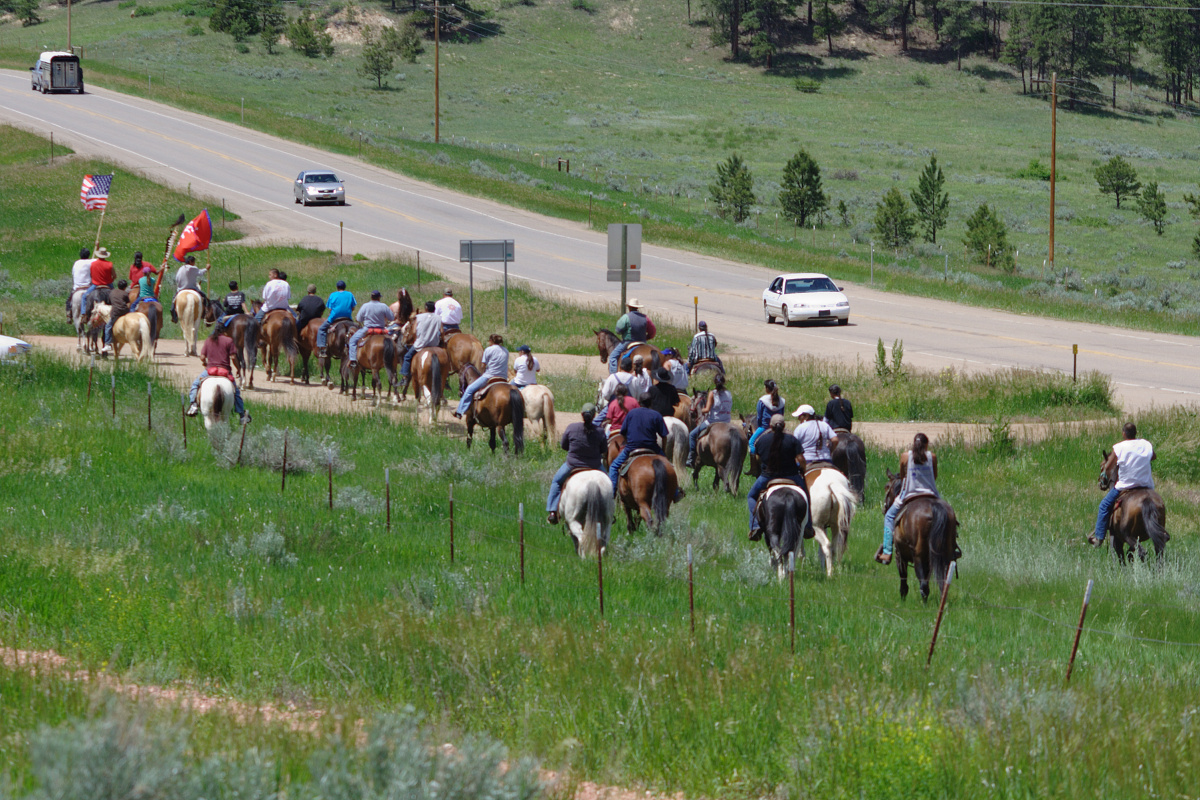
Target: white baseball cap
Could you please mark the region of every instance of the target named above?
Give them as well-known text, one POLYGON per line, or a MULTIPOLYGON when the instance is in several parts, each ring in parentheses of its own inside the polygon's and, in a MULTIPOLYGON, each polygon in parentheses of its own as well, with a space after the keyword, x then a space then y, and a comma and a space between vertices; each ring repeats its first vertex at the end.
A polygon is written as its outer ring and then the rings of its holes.
POLYGON ((803 404, 793 412, 792 417, 798 418, 805 414, 815 417, 815 410, 812 405, 803 404))

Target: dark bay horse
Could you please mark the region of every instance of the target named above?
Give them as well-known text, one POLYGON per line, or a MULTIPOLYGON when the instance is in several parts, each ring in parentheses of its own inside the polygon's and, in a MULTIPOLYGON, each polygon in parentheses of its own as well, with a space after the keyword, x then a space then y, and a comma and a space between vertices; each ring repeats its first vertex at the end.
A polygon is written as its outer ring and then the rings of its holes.
MULTIPOLYGON (((331 375, 331 368, 332 360, 336 358, 340 362, 345 362, 348 357, 348 344, 350 337, 358 330, 358 325, 349 319, 341 319, 331 325, 327 332, 326 341, 326 355, 324 359, 320 359, 320 368, 322 375, 322 383, 332 390, 334 386, 331 375)), ((341 384, 341 394, 348 393, 349 387, 345 372, 339 366, 339 373, 341 384)))
POLYGON ((837 470, 847 477, 859 503, 864 499, 866 471, 866 451, 865 446, 861 438, 849 431, 840 428, 835 430, 837 438, 837 444, 832 453, 832 462, 837 470))
POLYGON ((764 533, 764 540, 770 555, 771 566, 776 569, 780 581, 786 577, 789 553, 797 553, 799 559, 803 559, 803 533, 809 510, 808 501, 801 489, 790 481, 781 481, 778 487, 769 485, 756 509, 759 524, 764 533))
MULTIPOLYGON (((495 453, 497 432, 507 453, 509 445, 503 428, 511 424, 513 431, 513 455, 522 455, 524 448, 524 431, 525 411, 524 400, 519 390, 503 379, 495 379, 477 392, 465 417, 467 428, 467 447, 471 445, 475 425, 479 425, 490 429, 489 447, 495 453)), ((481 374, 473 364, 467 364, 460 371, 460 397, 467 386, 481 374)))
MULTIPOLYGON (((1165 546, 1170 537, 1166 529, 1166 512, 1163 498, 1152 488, 1135 488, 1123 491, 1119 496, 1110 516, 1108 530, 1111 536, 1114 553, 1122 564, 1131 559, 1135 548, 1140 559, 1144 561, 1146 554, 1141 542, 1149 540, 1153 544, 1157 559, 1161 562, 1165 546), (1129 549, 1128 557, 1125 551, 1127 545, 1129 549)), ((1102 450, 1102 465, 1098 483, 1101 490, 1106 491, 1117 481, 1117 461, 1115 453, 1102 450)))
POLYGON ((670 507, 678 490, 678 476, 670 462, 665 457, 650 453, 630 457, 626 473, 618 478, 618 496, 626 510, 628 532, 633 533, 642 521, 657 535, 661 535, 661 527, 668 517, 670 507))
POLYGON ((290 310, 278 309, 266 314, 260 328, 259 345, 264 357, 268 381, 273 381, 278 375, 278 361, 281 350, 286 354, 289 367, 290 382, 295 384, 295 363, 298 352, 298 335, 295 318, 290 310))
POLYGON ((312 354, 317 351, 316 343, 318 331, 324 319, 318 317, 308 321, 303 329, 299 331, 298 348, 302 366, 302 380, 304 384, 308 384, 310 378, 309 361, 312 354))
POLYGON ((260 325, 251 314, 239 314, 230 319, 225 326, 226 333, 233 339, 236 349, 234 365, 237 371, 237 377, 242 387, 253 389, 253 375, 257 359, 260 325))
MULTIPOLYGON (((893 548, 899 574, 901 599, 906 599, 908 592, 908 564, 913 564, 923 601, 929 597, 929 580, 932 575, 940 595, 951 563, 962 556, 957 544, 958 521, 952 508, 944 499, 931 495, 919 495, 905 502, 896 518, 894 530, 893 548)), ((902 484, 902 477, 888 469, 888 483, 883 506, 885 513, 898 495, 902 484)))
MULTIPOLYGON (((637 355, 642 355, 646 364, 652 372, 661 366, 661 354, 658 349, 646 343, 642 343, 638 346, 625 350, 620 357, 622 361, 627 357, 631 358, 637 355)), ((622 341, 613 332, 605 328, 593 329, 601 361, 607 364, 612 349, 622 341)))
MULTIPOLYGON (((748 438, 741 425, 719 422, 709 426, 698 439, 693 470, 693 485, 697 485, 700 472, 703 467, 714 467, 713 489, 717 490, 722 481, 730 494, 737 496, 740 488, 740 479, 748 448, 748 438)), ((690 425, 693 429, 699 423, 699 410, 704 404, 704 393, 700 393, 692 404, 690 425)))
POLYGON ((348 362, 343 362, 342 369, 344 378, 348 376, 351 387, 351 400, 356 402, 358 378, 361 373, 370 372, 372 377, 371 383, 376 405, 379 401, 379 393, 381 385, 380 372, 386 372, 388 384, 383 397, 385 402, 391 394, 395 392, 396 401, 399 402, 399 390, 396 377, 400 362, 399 348, 390 336, 382 334, 373 334, 364 337, 358 347, 356 366, 350 366, 348 362))

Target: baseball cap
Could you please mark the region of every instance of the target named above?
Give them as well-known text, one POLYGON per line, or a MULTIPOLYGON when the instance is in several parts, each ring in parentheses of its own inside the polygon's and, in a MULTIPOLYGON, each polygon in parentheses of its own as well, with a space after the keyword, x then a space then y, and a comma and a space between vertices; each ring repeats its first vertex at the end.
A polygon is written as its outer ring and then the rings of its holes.
POLYGON ((805 414, 815 417, 815 410, 812 405, 803 404, 791 415, 797 418, 805 414))
POLYGON ((581 413, 584 415, 590 415, 594 416, 597 410, 594 403, 588 402, 590 403, 586 403, 582 406, 581 413))
POLYGON ((531 352, 531 348, 528 344, 523 344, 518 348, 518 352, 528 353, 531 352))
POLYGON ((335 287, 339 290, 343 290, 346 288, 346 284, 344 280, 338 280, 335 287))
POLYGON ((704 330, 708 329, 707 328, 707 322, 702 320, 698 322, 698 328, 704 330))
POLYGON ((444 291, 444 295, 453 295, 453 290, 451 287, 447 287, 444 291))
POLYGON ((371 295, 372 298, 380 298, 382 293, 378 290, 372 290, 371 295))
POLYGON ((775 414, 770 417, 769 423, 769 427, 773 427, 778 424, 781 424, 785 422, 783 415, 779 414, 775 414))

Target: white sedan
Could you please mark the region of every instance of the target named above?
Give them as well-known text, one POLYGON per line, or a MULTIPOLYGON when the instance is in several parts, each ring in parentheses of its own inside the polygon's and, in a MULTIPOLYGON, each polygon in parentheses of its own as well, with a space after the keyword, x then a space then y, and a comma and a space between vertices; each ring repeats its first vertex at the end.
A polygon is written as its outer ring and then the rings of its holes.
POLYGON ((849 303, 847 297, 826 275, 817 273, 793 273, 776 277, 763 293, 763 310, 765 321, 772 325, 778 316, 787 326, 806 321, 825 321, 836 320, 839 325, 847 325, 849 321, 849 303))
POLYGON ((14 337, 4 335, 0 335, 0 363, 9 364, 18 363, 18 360, 31 352, 32 346, 28 343, 14 337))

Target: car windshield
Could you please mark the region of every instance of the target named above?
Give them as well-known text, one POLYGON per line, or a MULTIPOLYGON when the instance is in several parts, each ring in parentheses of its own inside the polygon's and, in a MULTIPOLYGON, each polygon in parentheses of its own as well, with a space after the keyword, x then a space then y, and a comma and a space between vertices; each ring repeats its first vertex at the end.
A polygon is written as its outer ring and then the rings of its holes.
POLYGON ((785 293, 790 294, 822 292, 834 292, 838 291, 837 286, 828 278, 823 277, 819 278, 793 279, 786 280, 785 293))
POLYGON ((305 183, 338 183, 338 180, 334 174, 330 173, 320 173, 316 174, 310 174, 306 176, 305 183))

